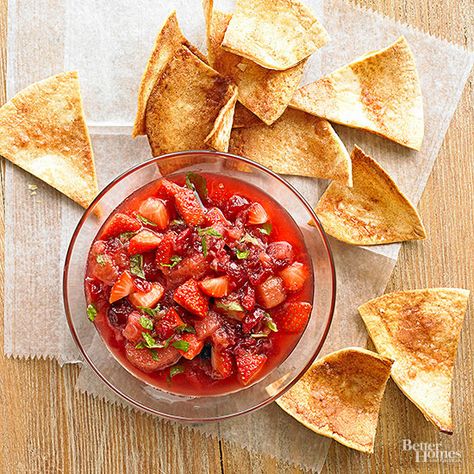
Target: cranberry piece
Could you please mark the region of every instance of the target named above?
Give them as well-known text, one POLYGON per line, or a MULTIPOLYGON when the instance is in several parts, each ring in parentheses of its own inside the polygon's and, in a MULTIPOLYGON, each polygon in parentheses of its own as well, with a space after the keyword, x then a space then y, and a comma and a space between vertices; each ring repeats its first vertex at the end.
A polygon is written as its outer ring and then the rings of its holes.
POLYGON ((89 277, 87 278, 86 279, 86 287, 88 292, 90 296, 94 300, 102 295, 104 289, 104 285, 98 280, 89 277))
POLYGON ((229 216, 233 218, 240 212, 245 209, 250 205, 249 201, 245 198, 239 195, 234 194, 228 199, 226 207, 226 211, 229 216))
POLYGON ((244 293, 241 299, 241 303, 245 310, 250 311, 254 309, 256 303, 255 292, 255 291, 251 286, 247 285, 246 286, 244 290, 244 293))
POLYGON ((250 313, 247 313, 242 322, 242 328, 243 332, 247 334, 251 332, 251 330, 261 324, 262 321, 265 316, 265 312, 261 308, 257 308, 256 310, 250 313))
POLYGON ((234 261, 230 261, 224 268, 225 273, 231 278, 235 285, 239 287, 244 284, 248 277, 246 268, 242 265, 240 265, 234 261))
POLYGON ((110 238, 106 243, 105 247, 105 251, 110 254, 114 254, 120 250, 123 246, 123 244, 119 238, 110 238))
POLYGON ((271 258, 276 268, 280 269, 294 262, 294 252, 292 246, 288 242, 284 241, 270 243, 267 248, 267 253, 271 258))
POLYGON ((126 325, 128 317, 134 310, 131 304, 126 299, 122 299, 110 305, 107 313, 108 319, 112 326, 118 327, 122 327, 122 328, 126 325))

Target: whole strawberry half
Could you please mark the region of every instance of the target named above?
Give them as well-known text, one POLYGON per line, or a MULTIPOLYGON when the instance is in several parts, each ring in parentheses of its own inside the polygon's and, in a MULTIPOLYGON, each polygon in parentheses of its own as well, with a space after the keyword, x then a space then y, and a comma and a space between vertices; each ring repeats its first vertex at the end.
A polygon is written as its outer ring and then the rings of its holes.
POLYGON ((181 188, 175 195, 175 202, 178 212, 186 223, 191 226, 198 226, 204 223, 205 219, 205 215, 203 210, 196 197, 193 192, 189 189, 185 188, 181 188))
POLYGON ((142 226, 138 220, 125 214, 121 213, 115 213, 111 218, 107 224, 100 238, 106 240, 112 237, 115 237, 122 233, 127 232, 134 232, 139 230, 142 226))

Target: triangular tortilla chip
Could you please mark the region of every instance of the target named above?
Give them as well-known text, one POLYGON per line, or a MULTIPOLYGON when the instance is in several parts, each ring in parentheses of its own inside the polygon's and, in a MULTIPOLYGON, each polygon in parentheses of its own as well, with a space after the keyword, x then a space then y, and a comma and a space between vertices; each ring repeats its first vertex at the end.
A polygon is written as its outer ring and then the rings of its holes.
POLYGON ((238 100, 269 126, 280 117, 288 105, 300 82, 306 60, 301 62, 295 66, 285 71, 275 71, 264 68, 249 60, 224 50, 221 45, 227 27, 232 15, 217 11, 212 11, 212 0, 205 0, 204 5, 206 15, 208 42, 208 53, 210 65, 216 70, 225 76, 231 78, 238 88, 238 100))
POLYGON ((366 130, 394 141, 407 147, 417 150, 421 148, 424 133, 423 100, 414 58, 407 41, 402 37, 385 49, 370 53, 318 80, 297 90, 291 102, 290 106, 336 123, 366 130))
POLYGON ((229 79, 225 78, 204 63, 186 47, 182 46, 164 68, 149 97, 147 104, 145 118, 146 133, 154 156, 171 152, 196 149, 217 148, 221 151, 227 151, 237 91, 229 79))
POLYGON ((359 312, 379 353, 394 360, 392 371, 392 378, 407 397, 421 410, 425 417, 443 432, 452 433, 453 429, 451 406, 453 370, 460 333, 468 303, 469 291, 461 289, 438 288, 395 292, 371 300, 359 307, 359 312))
POLYGON ((336 182, 332 182, 320 199, 315 210, 326 232, 337 239, 353 245, 375 245, 422 239, 426 237, 425 230, 417 211, 409 201, 401 192, 391 178, 375 161, 356 146, 351 154, 353 187, 349 188, 336 182))
POLYGON ((138 97, 137 110, 132 136, 144 135, 146 133, 145 126, 145 111, 147 102, 156 81, 161 75, 164 68, 181 46, 185 46, 203 61, 206 62, 205 58, 184 36, 179 27, 175 11, 173 11, 166 20, 156 38, 154 48, 147 64, 141 80, 138 97))
POLYGON ((326 120, 315 117, 293 109, 287 109, 279 119, 268 127, 264 122, 247 127, 237 128, 232 129, 229 151, 261 163, 277 173, 337 180, 351 186, 351 167, 350 158, 343 144, 331 126, 326 120))
POLYGON ((377 423, 381 402, 392 365, 391 360, 368 350, 354 347, 340 350, 319 359, 288 392, 276 401, 281 408, 305 426, 318 434, 331 438, 348 447, 369 453, 373 452, 377 423))
POLYGON ((239 128, 248 127, 259 124, 262 124, 262 121, 254 114, 244 106, 238 102, 235 107, 232 128, 239 128))
POLYGON ((309 9, 297 0, 260 0, 256 2, 245 0, 237 0, 236 7, 224 36, 222 47, 228 51, 251 60, 264 68, 278 70, 286 70, 296 65, 327 43, 328 35, 326 31, 309 9))
POLYGON ((77 72, 65 72, 33 84, 24 89, 0 108, 0 155, 47 183, 84 207, 88 207, 98 193, 98 189, 93 156, 90 139, 83 113, 82 102, 77 72))

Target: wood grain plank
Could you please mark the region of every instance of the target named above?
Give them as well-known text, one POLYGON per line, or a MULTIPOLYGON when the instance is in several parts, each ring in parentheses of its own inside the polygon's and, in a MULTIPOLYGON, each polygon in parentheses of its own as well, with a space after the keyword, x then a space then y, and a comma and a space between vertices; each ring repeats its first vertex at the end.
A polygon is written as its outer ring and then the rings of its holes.
MULTIPOLYGON (((0 472, 61 473, 132 473, 137 472, 178 473, 294 473, 300 470, 276 461, 269 456, 255 456, 242 449, 188 432, 182 429, 75 392, 73 388, 78 374, 78 368, 69 366, 61 369, 54 361, 35 360, 31 361, 7 360, 0 354, 0 472)), ((450 128, 420 205, 420 211, 430 236, 426 242, 404 246, 387 290, 446 285, 473 288, 474 279, 472 236, 474 232, 472 197, 474 193, 474 167, 471 160, 474 147, 474 109, 473 76, 471 76, 450 128)), ((388 386, 381 410, 375 455, 367 456, 333 443, 325 468, 326 473, 418 472, 443 473, 467 472, 474 465, 473 438, 473 418, 474 396, 472 388, 474 327, 471 310, 462 333, 454 386, 454 418, 457 429, 452 437, 439 435, 391 381, 388 386), (446 448, 462 452, 462 464, 415 464, 413 454, 400 451, 401 436, 417 441, 441 441, 446 448)), ((426 0, 359 0, 358 4, 371 8, 474 50, 474 2, 470 0, 448 0, 441 2, 426 0)), ((0 102, 5 101, 6 37, 7 0, 0 0, 0 102)), ((0 236, 4 228, 3 195, 4 165, 2 161, 0 172, 0 236)), ((3 276, 3 237, 0 237, 0 297, 2 302, 3 276)), ((3 324, 0 324, 0 336, 3 342, 3 324)))

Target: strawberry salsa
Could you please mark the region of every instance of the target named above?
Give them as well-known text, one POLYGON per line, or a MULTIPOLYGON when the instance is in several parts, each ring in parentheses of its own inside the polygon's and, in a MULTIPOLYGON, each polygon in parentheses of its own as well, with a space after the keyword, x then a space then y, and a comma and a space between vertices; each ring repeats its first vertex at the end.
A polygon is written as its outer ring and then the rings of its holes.
POLYGON ((109 217, 94 240, 89 253, 85 281, 88 316, 113 354, 127 369, 146 382, 164 390, 187 395, 216 395, 237 390, 265 376, 288 356, 304 330, 312 310, 312 267, 300 231, 288 213, 268 195, 252 185, 224 176, 192 173, 150 183, 127 198, 109 217))

